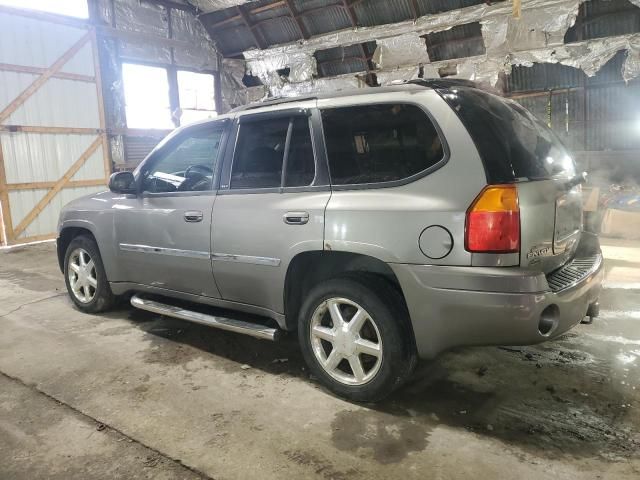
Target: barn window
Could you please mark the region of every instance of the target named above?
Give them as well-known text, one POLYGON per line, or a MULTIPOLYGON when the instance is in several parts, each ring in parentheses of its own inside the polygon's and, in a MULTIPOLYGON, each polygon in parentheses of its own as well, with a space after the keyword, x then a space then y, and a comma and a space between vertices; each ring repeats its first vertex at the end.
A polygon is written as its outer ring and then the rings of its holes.
POLYGON ((141 128, 174 129, 171 112, 169 94, 169 83, 166 69, 158 67, 152 67, 143 65, 123 63, 122 67, 125 101, 126 122, 128 128, 141 128))

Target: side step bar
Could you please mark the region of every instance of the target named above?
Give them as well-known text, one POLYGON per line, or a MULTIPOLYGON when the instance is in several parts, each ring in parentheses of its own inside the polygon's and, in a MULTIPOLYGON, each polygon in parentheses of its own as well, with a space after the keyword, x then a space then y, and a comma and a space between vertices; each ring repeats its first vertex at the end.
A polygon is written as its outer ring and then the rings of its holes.
POLYGON ((143 298, 135 294, 130 301, 133 307, 155 313, 172 317, 220 329, 243 334, 262 339, 277 341, 280 335, 280 330, 262 325, 224 317, 210 315, 188 310, 175 306, 143 298))

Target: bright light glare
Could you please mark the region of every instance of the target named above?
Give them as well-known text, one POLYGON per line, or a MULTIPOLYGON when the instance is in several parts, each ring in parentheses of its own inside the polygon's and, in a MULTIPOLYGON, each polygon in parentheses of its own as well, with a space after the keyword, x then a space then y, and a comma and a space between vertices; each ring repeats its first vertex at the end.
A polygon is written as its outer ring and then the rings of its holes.
POLYGON ((4 0, 0 0, 0 5, 2 5, 19 8, 35 10, 75 17, 80 18, 89 18, 87 0, 4 0))
POLYGON ((173 129, 174 125, 171 119, 169 96, 169 87, 167 73, 164 68, 124 63, 122 69, 125 97, 127 128, 146 128, 173 129))
POLYGON ((177 72, 178 87, 181 111, 180 123, 183 125, 197 121, 215 117, 217 114, 215 110, 215 93, 214 84, 215 76, 208 74, 204 74, 181 70, 177 72))

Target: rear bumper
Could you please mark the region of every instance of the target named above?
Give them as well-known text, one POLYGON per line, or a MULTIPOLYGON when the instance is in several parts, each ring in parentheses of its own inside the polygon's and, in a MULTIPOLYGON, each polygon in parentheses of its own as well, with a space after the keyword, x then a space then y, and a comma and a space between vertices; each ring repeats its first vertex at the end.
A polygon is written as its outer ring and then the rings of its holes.
POLYGON ((449 267, 421 265, 390 264, 402 287, 409 310, 419 355, 424 358, 433 358, 439 353, 455 346, 472 345, 522 345, 539 343, 559 336, 580 322, 585 316, 589 306, 598 299, 604 274, 602 256, 597 238, 587 233, 576 254, 590 257, 593 261, 592 267, 578 280, 555 292, 550 289, 545 274, 519 268, 449 267), (553 311, 553 328, 545 335, 539 331, 540 315, 553 311))

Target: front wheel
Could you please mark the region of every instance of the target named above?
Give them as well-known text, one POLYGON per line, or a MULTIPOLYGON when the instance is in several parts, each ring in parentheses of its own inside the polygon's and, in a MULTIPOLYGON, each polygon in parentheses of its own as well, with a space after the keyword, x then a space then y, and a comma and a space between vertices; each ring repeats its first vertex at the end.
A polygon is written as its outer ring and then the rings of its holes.
POLYGON ((70 297, 77 307, 81 310, 88 313, 97 313, 107 310, 112 307, 115 302, 115 297, 110 289, 98 247, 94 239, 88 236, 81 235, 72 240, 66 250, 64 265, 65 282, 70 297))
POLYGON ((379 401, 391 393, 409 377, 417 360, 407 314, 401 297, 386 281, 380 278, 363 274, 334 279, 320 284, 311 290, 301 310, 299 321, 299 339, 305 360, 313 373, 332 391, 338 395, 354 401, 379 401))

